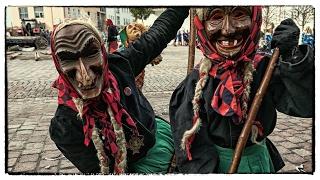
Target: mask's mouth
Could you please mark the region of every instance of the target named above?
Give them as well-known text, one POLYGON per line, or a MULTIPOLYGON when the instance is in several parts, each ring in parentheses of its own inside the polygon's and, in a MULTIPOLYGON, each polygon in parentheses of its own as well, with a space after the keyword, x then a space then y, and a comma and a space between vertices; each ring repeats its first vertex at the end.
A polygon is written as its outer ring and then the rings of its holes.
POLYGON ((83 85, 82 83, 78 82, 77 88, 79 93, 80 93, 83 99, 86 99, 93 98, 99 95, 101 90, 102 85, 102 81, 101 76, 97 76, 91 83, 92 84, 83 85))
POLYGON ((80 90, 84 90, 85 91, 90 90, 96 88, 98 84, 98 80, 100 76, 96 76, 93 81, 92 79, 91 82, 87 83, 89 82, 84 83, 87 85, 83 85, 85 84, 81 82, 78 82, 78 87, 80 90))
POLYGON ((242 39, 237 39, 221 40, 217 41, 217 45, 221 47, 221 48, 225 48, 230 49, 240 46, 242 43, 243 39, 241 38, 242 39))
POLYGON ((93 89, 97 87, 96 84, 97 83, 94 83, 90 85, 84 86, 80 83, 79 82, 79 86, 78 86, 82 92, 83 91, 84 91, 93 89))
POLYGON ((239 37, 225 38, 221 38, 216 41, 216 48, 219 53, 223 55, 228 57, 232 57, 233 56, 239 52, 243 44, 243 40, 244 41, 242 36, 237 36, 239 37))

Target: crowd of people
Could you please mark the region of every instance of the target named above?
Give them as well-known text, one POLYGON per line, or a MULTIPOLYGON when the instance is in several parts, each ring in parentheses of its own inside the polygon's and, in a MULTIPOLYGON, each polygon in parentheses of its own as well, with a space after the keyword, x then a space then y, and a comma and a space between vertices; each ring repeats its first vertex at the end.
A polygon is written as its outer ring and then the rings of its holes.
POLYGON ((315 40, 314 35, 312 30, 308 25, 304 31, 303 30, 301 41, 302 44, 306 44, 311 46, 314 47, 315 40))
POLYGON ((187 29, 186 31, 184 30, 179 30, 174 40, 173 45, 176 46, 188 46, 189 44, 189 40, 190 34, 187 29))
MULTIPOLYGON (((272 53, 271 43, 274 32, 274 25, 272 22, 264 32, 261 32, 262 35, 260 39, 260 49, 258 50, 264 51, 268 53, 272 53)), ((301 40, 299 44, 308 45, 312 47, 314 47, 314 45, 315 41, 313 32, 309 25, 304 29, 303 30, 301 36, 301 40)))

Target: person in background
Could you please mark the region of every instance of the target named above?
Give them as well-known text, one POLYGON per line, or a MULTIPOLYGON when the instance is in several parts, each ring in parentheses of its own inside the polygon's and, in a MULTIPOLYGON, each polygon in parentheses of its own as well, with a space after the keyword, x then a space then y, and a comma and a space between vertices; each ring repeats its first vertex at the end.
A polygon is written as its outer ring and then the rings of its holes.
POLYGON ((114 24, 113 26, 113 21, 111 19, 107 19, 105 25, 106 23, 106 32, 105 36, 107 37, 107 41, 108 53, 112 53, 116 51, 118 48, 118 39, 117 41, 118 32, 117 28, 114 24))
POLYGON ((182 34, 180 29, 177 34, 178 42, 178 46, 182 46, 182 34))
POLYGON ((302 34, 302 44, 311 45, 309 46, 314 47, 314 42, 315 42, 313 33, 311 28, 310 27, 309 25, 304 31, 302 34))
POLYGON ((187 46, 188 46, 189 42, 189 36, 188 29, 185 33, 185 31, 183 31, 183 35, 184 45, 187 46))
POLYGON ((271 51, 271 44, 273 33, 274 25, 272 22, 271 25, 267 29, 265 33, 264 38, 265 45, 264 50, 269 53, 273 53, 271 51))

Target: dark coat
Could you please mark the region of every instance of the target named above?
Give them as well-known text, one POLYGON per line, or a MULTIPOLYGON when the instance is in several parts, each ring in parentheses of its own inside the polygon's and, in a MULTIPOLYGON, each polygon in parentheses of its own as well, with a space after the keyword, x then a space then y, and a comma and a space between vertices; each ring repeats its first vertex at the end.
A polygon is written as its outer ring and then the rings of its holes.
MULTIPOLYGON (((155 21, 153 26, 137 40, 124 49, 108 55, 108 61, 110 70, 118 81, 121 99, 120 102, 137 124, 138 130, 144 137, 144 145, 137 154, 132 155, 132 152, 128 151, 128 163, 136 161, 145 155, 150 148, 155 144, 155 133, 156 125, 154 112, 150 104, 144 96, 136 87, 135 82, 135 78, 145 67, 153 59, 158 56, 167 45, 175 36, 177 31, 181 26, 184 20, 188 15, 188 8, 177 8, 175 9, 169 8, 155 21), (124 93, 130 87, 131 93, 124 93)), ((100 172, 99 163, 95 151, 92 141, 87 148, 83 143, 84 138, 81 121, 77 119, 77 113, 70 108, 59 104, 54 117, 51 121, 50 130, 50 136, 64 155, 83 173, 95 173, 100 172)), ((131 133, 128 128, 124 127, 126 138, 130 137, 131 133)), ((111 163, 110 167, 112 171, 113 166, 111 163)))
POLYGON ((117 41, 118 31, 116 26, 112 25, 108 27, 108 38, 107 40, 108 42, 117 41))
MULTIPOLYGON (((214 92, 220 80, 209 77, 206 85, 203 90, 203 94, 201 100, 200 117, 202 121, 200 129, 196 135, 191 147, 192 160, 188 161, 185 152, 181 150, 180 146, 183 133, 192 127, 192 119, 193 115, 192 102, 194 95, 195 86, 199 78, 199 72, 195 68, 176 89, 171 98, 169 111, 170 119, 175 146, 178 168, 179 171, 185 173, 214 173, 218 162, 218 157, 213 144, 227 148, 235 148, 237 141, 242 129, 243 124, 239 125, 234 124, 230 118, 221 116, 214 111, 211 106, 211 100, 214 92)), ((281 112, 292 116, 307 117, 314 117, 314 54, 313 49, 307 46, 301 46, 294 57, 285 61, 281 59, 275 69, 266 94, 262 101, 260 109, 257 115, 257 120, 263 125, 263 136, 258 138, 259 141, 271 134, 276 125, 277 117, 276 109, 281 112)), ((253 75, 253 81, 251 85, 251 92, 249 106, 250 106, 262 79, 270 57, 265 57, 258 65, 253 75)), ((282 168, 284 164, 279 153, 270 140, 267 139, 267 146, 273 162, 276 171, 282 168)), ((247 146, 253 145, 251 141, 248 141, 247 146)))

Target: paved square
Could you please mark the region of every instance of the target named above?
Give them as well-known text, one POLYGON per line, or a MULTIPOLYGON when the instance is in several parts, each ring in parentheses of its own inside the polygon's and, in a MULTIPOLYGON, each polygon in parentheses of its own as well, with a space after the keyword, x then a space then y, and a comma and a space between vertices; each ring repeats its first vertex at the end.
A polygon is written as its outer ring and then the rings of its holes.
MULTIPOLYGON (((11 173, 50 173, 73 174, 79 172, 60 152, 51 140, 48 133, 48 127, 57 107, 56 90, 51 88, 51 84, 57 76, 56 70, 49 56, 42 56, 40 61, 34 61, 32 52, 23 52, 23 57, 12 60, 6 59, 7 69, 7 94, 8 92, 7 105, 8 108, 6 126, 7 130, 6 137, 8 146, 6 159, 8 159, 6 172, 11 173)), ((168 107, 171 94, 177 85, 185 78, 187 70, 187 65, 188 47, 177 46, 179 47, 169 46, 162 52, 163 60, 159 65, 154 66, 148 65, 146 69, 145 82, 143 89, 144 93, 152 105, 157 115, 169 120, 168 113, 168 107)), ((295 168, 303 163, 305 172, 312 172, 313 139, 312 135, 313 123, 312 119, 305 118, 297 118, 278 113, 278 123, 273 133, 270 137, 282 155, 286 165, 279 173, 298 173, 295 168)), ((200 51, 196 51, 196 63, 198 63, 201 57, 200 51)))

